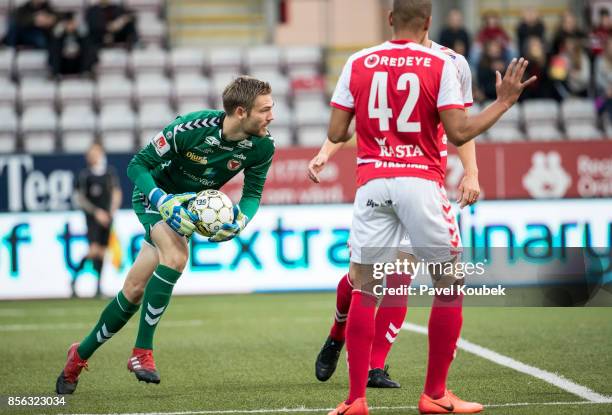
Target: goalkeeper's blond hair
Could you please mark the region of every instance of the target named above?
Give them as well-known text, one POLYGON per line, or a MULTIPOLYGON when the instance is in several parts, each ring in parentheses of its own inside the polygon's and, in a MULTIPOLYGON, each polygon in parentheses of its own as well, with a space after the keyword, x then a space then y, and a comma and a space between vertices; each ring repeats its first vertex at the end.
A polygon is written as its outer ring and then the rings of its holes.
POLYGON ((227 85, 222 94, 223 107, 226 114, 233 115, 235 111, 238 107, 243 107, 247 112, 249 114, 254 104, 255 100, 258 96, 271 94, 272 90, 269 83, 249 76, 240 76, 227 85))

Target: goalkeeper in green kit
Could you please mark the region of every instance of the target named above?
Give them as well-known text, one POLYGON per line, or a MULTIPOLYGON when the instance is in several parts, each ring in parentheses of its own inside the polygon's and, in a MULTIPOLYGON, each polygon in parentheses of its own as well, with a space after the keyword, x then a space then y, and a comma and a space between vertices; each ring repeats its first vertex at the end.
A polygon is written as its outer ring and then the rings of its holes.
POLYGON ((134 210, 145 230, 145 240, 121 290, 106 307, 90 333, 79 343, 74 343, 68 350, 67 362, 56 383, 56 393, 69 395, 75 391, 81 371, 87 367, 87 361, 98 348, 120 330, 142 305, 138 334, 132 354, 128 361, 128 370, 132 371, 138 380, 150 383, 160 383, 152 353, 155 330, 168 306, 173 289, 187 263, 188 257, 188 239, 194 231, 196 216, 184 207, 200 191, 206 189, 218 189, 240 171, 244 169, 244 184, 242 197, 238 205, 234 206, 234 222, 225 225, 208 240, 215 242, 227 241, 239 234, 257 211, 266 177, 274 152, 274 143, 266 128, 273 119, 271 89, 269 84, 250 77, 240 76, 227 86, 222 95, 224 111, 206 110, 180 116, 160 132, 148 145, 135 155, 128 167, 128 175, 135 184, 132 201, 134 210))

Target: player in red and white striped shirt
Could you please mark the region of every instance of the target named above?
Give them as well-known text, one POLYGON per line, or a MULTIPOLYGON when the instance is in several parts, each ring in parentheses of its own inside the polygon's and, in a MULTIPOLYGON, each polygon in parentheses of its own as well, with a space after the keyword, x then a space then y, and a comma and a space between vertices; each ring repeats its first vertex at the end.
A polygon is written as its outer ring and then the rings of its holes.
MULTIPOLYGON (((400 241, 406 233, 410 237, 413 254, 429 263, 455 262, 462 247, 443 187, 444 170, 440 159, 441 143, 436 133, 440 120, 452 144, 462 145, 488 129, 515 103, 525 86, 534 81, 520 82, 528 63, 522 59, 512 61, 503 78, 497 73, 497 100, 479 114, 468 118, 465 111, 456 69, 449 55, 421 46, 431 23, 431 0, 395 0, 389 21, 394 31, 393 40, 356 53, 346 63, 332 99, 333 108, 328 131, 328 139, 334 143, 347 141, 349 123, 355 116, 358 148, 357 178, 359 187, 356 194, 350 240, 351 250, 350 278, 354 288, 347 321, 346 336, 350 380, 349 397, 329 415, 359 415, 369 413, 365 396, 371 347, 374 335, 374 316, 377 299, 373 293, 376 282, 372 276, 373 264, 394 261, 400 241)), ((438 330, 441 336, 436 340, 445 346, 437 348, 444 356, 432 356, 447 362, 438 371, 436 384, 425 390, 419 403, 419 411, 426 413, 472 413, 482 410, 482 405, 463 401, 445 389, 446 373, 451 361, 458 330, 438 330)), ((431 269, 435 287, 446 287, 463 282, 452 273, 438 273, 431 269)))
MULTIPOLYGON (((404 293, 401 295, 385 296, 379 301, 375 319, 375 333, 371 353, 367 386, 377 388, 400 388, 400 383, 390 379, 385 362, 391 348, 396 340, 407 311, 408 295, 404 293)), ((316 360, 315 373, 318 380, 326 381, 333 375, 344 343, 346 320, 350 304, 352 288, 348 273, 339 280, 336 296, 336 307, 333 325, 327 338, 316 360)), ((458 189, 460 194, 458 202, 461 208, 476 202, 480 192, 474 140, 458 148, 458 154, 464 169, 464 176, 458 189)), ((423 45, 446 54, 450 56, 457 69, 461 87, 462 100, 466 109, 472 105, 472 79, 469 65, 464 57, 447 48, 432 41, 426 35, 423 45)), ((309 164, 309 176, 315 183, 319 182, 318 175, 330 158, 342 147, 344 143, 333 144, 327 139, 320 151, 309 164)), ((440 144, 440 160, 443 171, 446 170, 447 149, 446 144, 447 139, 443 127, 439 123, 437 138, 440 144)), ((411 279, 409 275, 395 275, 386 279, 386 287, 400 287, 410 285, 411 279)), ((431 324, 435 327, 439 318, 445 321, 461 319, 461 315, 456 316, 456 310, 451 317, 436 310, 434 305, 431 324)), ((400 248, 400 261, 406 259, 412 262, 416 261, 404 239, 400 248)), ((434 329, 432 338, 437 337, 434 329)), ((429 349, 435 353, 435 346, 429 349)), ((437 377, 432 375, 429 379, 437 377)))

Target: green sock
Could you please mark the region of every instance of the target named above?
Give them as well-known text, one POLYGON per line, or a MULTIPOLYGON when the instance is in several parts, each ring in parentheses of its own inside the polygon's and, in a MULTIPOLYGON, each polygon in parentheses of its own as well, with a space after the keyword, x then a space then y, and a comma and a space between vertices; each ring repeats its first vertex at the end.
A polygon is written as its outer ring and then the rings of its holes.
POLYGON ((98 322, 94 328, 90 333, 80 344, 77 351, 79 355, 82 359, 87 359, 105 342, 121 329, 138 309, 139 305, 130 303, 126 298, 121 290, 114 299, 113 298, 103 311, 98 322))
POLYGON ((145 289, 143 301, 143 305, 135 347, 145 349, 153 349, 153 337, 157 325, 169 303, 175 283, 181 275, 181 273, 163 265, 159 265, 154 272, 145 289))

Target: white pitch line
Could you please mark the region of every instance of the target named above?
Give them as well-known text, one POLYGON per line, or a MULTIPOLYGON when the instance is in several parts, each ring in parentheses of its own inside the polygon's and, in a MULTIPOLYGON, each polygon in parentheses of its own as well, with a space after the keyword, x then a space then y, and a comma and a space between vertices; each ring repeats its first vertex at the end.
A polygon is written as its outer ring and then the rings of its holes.
MULTIPOLYGON (((91 328, 93 324, 83 323, 56 323, 52 324, 18 324, 0 325, 0 332, 36 331, 67 330, 77 330, 91 328)), ((167 321, 163 323, 165 327, 186 327, 199 326, 203 324, 203 320, 187 320, 183 321, 167 321)), ((128 323, 128 326, 133 326, 137 323, 128 323)))
MULTIPOLYGON (((532 366, 526 364, 481 346, 460 338, 457 344, 458 348, 498 364, 542 380, 559 388, 593 403, 612 403, 612 397, 602 395, 592 390, 587 387, 576 383, 560 375, 532 366)), ((407 322, 402 325, 402 329, 422 334, 427 335, 428 331, 427 327, 426 327, 407 322)))
MULTIPOLYGON (((209 410, 193 411, 171 412, 130 413, 85 414, 58 414, 61 415, 208 415, 241 414, 264 414, 285 413, 308 412, 328 412, 334 408, 314 408, 298 407, 296 408, 262 409, 242 410, 238 409, 234 410, 209 410)), ((530 406, 549 406, 572 405, 593 405, 604 404, 607 402, 575 401, 561 401, 559 402, 529 402, 498 404, 485 404, 485 408, 519 407, 530 406)), ((410 410, 416 410, 418 406, 379 406, 368 408, 373 411, 410 410)))

